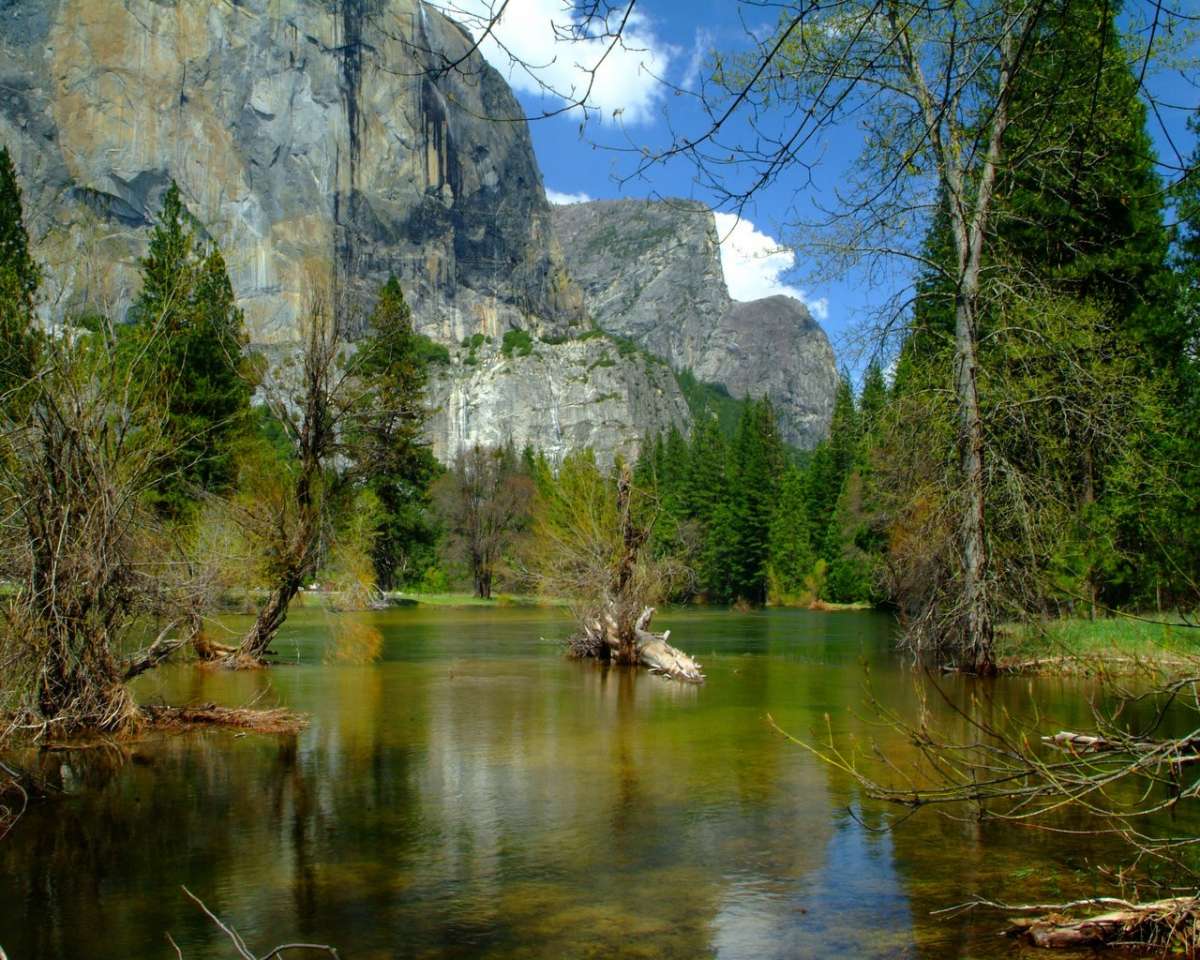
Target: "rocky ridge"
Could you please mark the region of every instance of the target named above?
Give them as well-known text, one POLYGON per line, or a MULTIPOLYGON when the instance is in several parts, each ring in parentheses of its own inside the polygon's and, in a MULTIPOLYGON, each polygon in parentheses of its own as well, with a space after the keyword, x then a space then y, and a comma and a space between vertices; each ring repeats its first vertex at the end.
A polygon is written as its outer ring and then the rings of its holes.
POLYGON ((638 345, 666 359, 677 371, 690 370, 701 381, 723 385, 735 398, 768 396, 776 406, 785 440, 802 447, 811 447, 828 434, 838 377, 833 351, 825 334, 803 303, 790 297, 777 296, 741 303, 730 299, 722 269, 716 222, 709 207, 687 200, 619 200, 555 206, 554 229, 572 276, 582 285, 585 304, 596 323, 607 332, 632 339, 638 345))
MULTIPOLYGON (((579 288, 569 277, 552 234, 550 213, 526 125, 486 119, 521 114, 506 81, 471 50, 471 38, 458 25, 417 0, 0 0, 0 141, 9 145, 20 174, 37 255, 47 268, 46 312, 60 316, 85 306, 123 316, 140 288, 138 266, 164 189, 175 179, 192 216, 220 243, 255 344, 274 353, 294 341, 310 278, 333 265, 365 302, 393 272, 400 280, 420 331, 449 346, 478 335, 497 341, 510 329, 555 342, 590 329, 579 288)), ((630 436, 676 424, 683 401, 674 382, 622 361, 585 388, 573 371, 576 348, 545 343, 538 350, 544 362, 451 364, 433 379, 433 441, 444 456, 469 443, 511 434, 551 448, 563 437, 594 446, 603 460, 636 447, 630 436), (449 415, 468 389, 488 399, 467 404, 471 416, 449 415), (589 401, 596 407, 590 420, 580 412, 589 401)))

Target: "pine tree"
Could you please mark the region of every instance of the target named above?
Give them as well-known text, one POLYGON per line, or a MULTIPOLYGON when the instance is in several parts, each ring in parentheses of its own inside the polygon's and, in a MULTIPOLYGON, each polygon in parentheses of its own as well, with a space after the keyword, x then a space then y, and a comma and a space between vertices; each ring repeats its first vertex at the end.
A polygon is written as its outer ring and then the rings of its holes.
POLYGON ((688 459, 688 472, 684 486, 683 507, 684 516, 703 521, 713 516, 717 506, 726 497, 726 481, 727 455, 725 438, 717 417, 709 417, 697 423, 693 430, 688 459))
POLYGON ((21 196, 13 163, 6 146, 0 149, 0 402, 7 404, 11 392, 29 379, 32 374, 36 360, 38 336, 34 311, 35 298, 40 279, 40 271, 29 251, 28 235, 24 225, 21 196))
POLYGON ((251 369, 244 352, 247 341, 241 310, 237 307, 224 259, 216 245, 201 240, 173 182, 164 195, 160 218, 151 235, 147 256, 142 261, 143 289, 133 308, 133 328, 125 342, 125 353, 137 367, 138 378, 162 409, 171 453, 163 463, 163 480, 153 495, 155 506, 164 516, 185 517, 195 508, 197 491, 222 493, 231 487, 235 475, 234 449, 250 428, 251 369))
POLYGON ((1146 129, 1146 110, 1117 25, 1120 2, 1097 4, 1088 0, 1063 0, 1044 18, 1024 70, 1016 81, 1011 109, 1015 117, 1026 113, 1045 116, 1043 124, 1013 124, 1006 145, 1010 158, 1008 173, 997 183, 998 262, 1020 267, 1055 290, 1107 308, 1120 329, 1135 333, 1148 353, 1169 361, 1183 348, 1169 307, 1170 282, 1166 268, 1167 238, 1163 224, 1163 188, 1154 170, 1154 149, 1146 129))
MULTIPOLYGON (((428 412, 424 402, 428 375, 422 339, 414 330, 409 309, 397 279, 392 276, 383 286, 369 321, 370 334, 358 343, 357 372, 366 391, 361 405, 365 415, 351 426, 350 448, 357 475, 378 496, 384 520, 373 547, 377 581, 385 590, 395 587, 400 573, 414 552, 431 552, 436 536, 428 514, 428 487, 438 473, 438 465, 422 435, 428 412)), ((518 457, 514 449, 507 448, 497 453, 509 474, 517 471, 518 457)))
POLYGON ((807 510, 807 488, 802 471, 790 464, 780 480, 778 500, 770 528, 770 581, 772 600, 783 600, 800 594, 817 558, 812 546, 812 532, 807 510))
POLYGON ((759 604, 766 602, 768 590, 768 568, 771 524, 775 508, 779 480, 785 465, 785 450, 779 435, 774 410, 766 398, 746 404, 731 451, 730 466, 730 510, 736 547, 731 570, 731 592, 735 598, 759 604))
POLYGON ((860 451, 869 446, 869 435, 878 428, 888 401, 888 391, 880 365, 877 360, 872 360, 867 367, 858 407, 859 428, 861 436, 860 443, 860 451))

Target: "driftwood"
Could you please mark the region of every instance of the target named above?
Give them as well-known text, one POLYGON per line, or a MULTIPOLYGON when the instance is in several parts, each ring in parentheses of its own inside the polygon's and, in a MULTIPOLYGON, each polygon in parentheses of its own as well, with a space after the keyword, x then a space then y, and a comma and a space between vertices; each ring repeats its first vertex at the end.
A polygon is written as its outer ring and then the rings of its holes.
MULTIPOLYGON (((633 627, 634 649, 637 663, 656 673, 684 682, 703 683, 705 679, 700 663, 668 643, 670 630, 657 634, 648 630, 655 608, 645 607, 633 627)), ((607 611, 602 616, 585 623, 583 635, 573 643, 573 651, 578 655, 606 659, 622 650, 620 631, 615 617, 607 611)))
POLYGON ((1008 914, 1038 914, 1033 917, 1010 918, 1008 927, 1001 931, 1002 935, 1025 940, 1036 947, 1050 949, 1071 949, 1105 947, 1154 947, 1168 950, 1181 949, 1191 956, 1200 944, 1200 897, 1184 896, 1140 903, 1119 898, 1101 896, 1064 903, 1010 904, 978 898, 950 907, 934 911, 935 915, 952 916, 978 909, 992 910, 1008 914), (1080 917, 1089 910, 1104 910, 1080 917))
POLYGON ((1080 919, 1072 918, 1054 910, 1052 905, 1035 905, 1006 908, 1010 910, 1052 910, 1041 917, 1014 919, 1005 931, 1006 935, 1023 938, 1040 948, 1074 948, 1110 945, 1141 945, 1195 949, 1200 931, 1200 901, 1193 897, 1180 897, 1139 904, 1107 897, 1062 906, 1072 908, 1087 905, 1113 904, 1115 909, 1080 919))
POLYGON ((308 723, 305 716, 283 708, 267 709, 235 708, 223 707, 209 703, 178 707, 147 705, 141 708, 141 715, 157 730, 187 730, 206 727, 225 727, 266 734, 296 734, 308 723))

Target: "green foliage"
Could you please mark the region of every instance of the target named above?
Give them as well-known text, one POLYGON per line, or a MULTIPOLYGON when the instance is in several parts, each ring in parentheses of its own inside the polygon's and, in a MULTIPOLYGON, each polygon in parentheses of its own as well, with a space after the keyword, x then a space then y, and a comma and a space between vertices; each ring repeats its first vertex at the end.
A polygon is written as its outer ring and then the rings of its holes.
POLYGON ((520 357, 529 356, 533 349, 533 344, 531 336, 527 331, 520 329, 510 329, 505 332, 502 340, 501 351, 505 358, 515 356, 520 357))
MULTIPOLYGON (((779 500, 770 526, 770 600, 775 603, 798 602, 804 593, 806 576, 810 573, 817 558, 814 550, 809 515, 808 493, 804 475, 796 466, 789 466, 784 472, 779 485, 779 500)), ((804 599, 817 599, 813 596, 804 599)))
POLYGON ((39 346, 39 338, 34 311, 36 295, 40 279, 40 270, 29 252, 29 242, 23 219, 21 196, 9 150, 0 147, 0 403, 6 406, 17 399, 16 390, 28 381, 35 368, 39 346))
POLYGON ((369 321, 369 334, 359 342, 355 369, 363 391, 362 404, 365 415, 352 420, 347 429, 354 477, 375 495, 380 507, 380 528, 373 544, 375 575, 381 588, 387 590, 419 576, 434 559, 438 531, 429 510, 428 488, 441 471, 422 433, 428 413, 425 403, 429 356, 426 338, 414 332, 410 312, 397 279, 392 277, 383 286, 369 321))
POLYGON ((163 480, 150 496, 161 515, 178 518, 194 514, 199 493, 227 493, 235 479, 236 446, 247 436, 251 424, 250 403, 254 377, 252 366, 244 353, 247 337, 220 249, 202 240, 184 207, 178 188, 173 183, 165 194, 159 221, 152 233, 147 256, 142 261, 143 289, 133 308, 133 323, 121 347, 135 375, 166 416, 166 432, 173 442, 171 451, 162 464, 163 480))
POLYGON ((468 349, 468 354, 463 360, 463 364, 471 366, 477 365, 478 361, 477 351, 488 340, 483 333, 477 333, 462 340, 462 346, 468 349))
POLYGON ((437 365, 448 365, 450 361, 450 350, 444 345, 439 343, 424 335, 416 334, 416 348, 426 366, 437 365))
POLYGON ((1116 22, 1120 4, 1098 4, 1076 0, 1051 6, 1034 37, 1026 67, 1018 76, 1011 108, 1015 116, 1042 114, 1042 124, 1013 124, 1005 141, 1012 160, 997 186, 997 262, 1027 270, 1056 291, 1103 307, 1117 330, 1135 334, 1144 349, 1172 362, 1183 346, 1169 307, 1170 279, 1166 269, 1167 239, 1162 223, 1163 191, 1155 171, 1154 151, 1146 126, 1146 109, 1139 95, 1139 84, 1116 22))
POLYGON ((726 439, 733 439, 744 408, 744 401, 734 399, 723 385, 706 383, 698 380, 690 369, 675 373, 676 380, 692 415, 693 422, 702 423, 710 419, 715 419, 726 439))

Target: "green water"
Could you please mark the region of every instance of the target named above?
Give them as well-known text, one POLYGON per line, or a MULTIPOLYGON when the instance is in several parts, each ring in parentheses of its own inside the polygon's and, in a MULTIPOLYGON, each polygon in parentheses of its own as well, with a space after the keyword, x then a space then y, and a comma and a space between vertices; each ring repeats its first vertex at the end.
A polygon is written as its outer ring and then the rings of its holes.
MULTIPOLYGON (((951 820, 924 811, 892 831, 878 829, 886 812, 768 726, 767 715, 800 736, 824 727, 826 713, 836 733, 877 739, 902 763, 908 749, 889 729, 873 727, 863 704, 867 675, 877 696, 913 716, 921 681, 889 652, 890 620, 876 613, 670 613, 659 617, 677 644, 703 661, 709 680, 702 688, 564 659, 556 642, 570 627, 553 611, 417 608, 339 617, 316 610, 296 611, 277 646, 285 666, 257 673, 210 673, 180 664, 143 679, 137 691, 141 701, 283 704, 310 714, 311 724, 299 737, 282 738, 217 731, 149 739, 81 761, 76 753, 46 755, 41 763, 61 769, 72 796, 35 805, 0 847, 0 943, 12 959, 175 957, 164 935, 170 931, 188 960, 232 956, 228 942, 179 891, 184 883, 260 950, 287 939, 335 943, 346 958, 614 958, 994 957, 1019 955, 1019 948, 996 936, 996 917, 937 920, 929 912, 975 893, 1026 900, 1092 892, 1083 868, 1110 853, 1077 839, 951 820)), ((1025 709, 1031 693, 1065 725, 1087 722, 1081 689, 1066 681, 1003 680, 979 690, 992 708, 1025 709)), ((951 696, 963 696, 968 680, 949 681, 951 696)))

